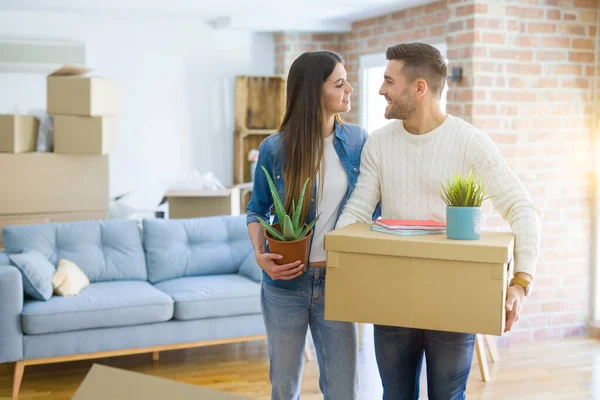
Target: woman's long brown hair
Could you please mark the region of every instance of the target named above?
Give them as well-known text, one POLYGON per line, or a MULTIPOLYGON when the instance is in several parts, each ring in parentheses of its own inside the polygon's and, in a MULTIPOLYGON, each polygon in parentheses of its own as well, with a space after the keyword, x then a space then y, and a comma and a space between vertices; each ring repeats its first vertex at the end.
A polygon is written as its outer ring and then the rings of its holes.
POLYGON ((305 181, 309 179, 300 217, 300 221, 305 221, 313 194, 316 177, 320 167, 323 156, 323 141, 322 137, 323 121, 322 97, 324 81, 331 75, 337 64, 343 62, 342 58, 334 52, 326 51, 305 52, 295 60, 291 66, 288 76, 286 110, 280 129, 282 140, 282 151, 284 174, 285 194, 284 207, 289 214, 292 208, 292 200, 297 201, 305 181))

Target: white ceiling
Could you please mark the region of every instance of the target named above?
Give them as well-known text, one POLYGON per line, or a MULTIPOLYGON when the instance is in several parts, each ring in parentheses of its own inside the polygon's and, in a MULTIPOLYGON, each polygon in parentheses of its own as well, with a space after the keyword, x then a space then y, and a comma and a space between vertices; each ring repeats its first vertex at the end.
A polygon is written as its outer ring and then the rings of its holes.
POLYGON ((287 30, 333 32, 350 30, 351 22, 383 14, 432 2, 434 0, 254 0, 250 1, 246 0, 0 0, 0 9, 11 10, 51 11, 93 15, 106 15, 130 17, 190 19, 208 23, 219 29, 243 29, 262 32, 287 30))

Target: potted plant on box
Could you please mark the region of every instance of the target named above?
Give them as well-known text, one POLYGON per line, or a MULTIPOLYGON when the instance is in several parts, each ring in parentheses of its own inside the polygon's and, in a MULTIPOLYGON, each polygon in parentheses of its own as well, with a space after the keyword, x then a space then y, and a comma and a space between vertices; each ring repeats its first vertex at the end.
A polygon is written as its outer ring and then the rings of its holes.
POLYGON ((261 166, 266 176, 274 203, 277 216, 279 222, 271 225, 266 221, 259 217, 259 221, 265 230, 265 236, 268 243, 270 252, 282 255, 282 259, 275 261, 279 265, 288 264, 300 260, 303 264, 307 264, 310 247, 310 240, 313 233, 313 228, 319 218, 319 215, 309 223, 305 225, 304 221, 300 221, 301 211, 308 179, 305 182, 297 202, 292 201, 292 214, 288 215, 279 196, 272 179, 265 167, 261 166))
POLYGON ((460 175, 456 175, 454 180, 443 183, 441 196, 446 204, 446 230, 447 238, 461 240, 476 240, 480 239, 481 225, 481 206, 484 200, 493 196, 485 197, 485 189, 483 185, 483 177, 476 177, 471 170, 467 176, 460 175))

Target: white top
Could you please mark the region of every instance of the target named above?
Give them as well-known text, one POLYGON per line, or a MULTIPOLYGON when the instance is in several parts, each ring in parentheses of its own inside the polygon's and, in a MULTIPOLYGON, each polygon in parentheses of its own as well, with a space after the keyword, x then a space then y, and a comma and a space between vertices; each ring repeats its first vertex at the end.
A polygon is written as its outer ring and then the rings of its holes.
MULTIPOLYGON (((324 235, 334 229, 334 228, 339 207, 348 189, 348 179, 340 159, 335 150, 333 143, 334 136, 333 134, 324 139, 324 150, 321 170, 324 175, 323 193, 317 197, 317 213, 320 217, 315 226, 315 230, 309 260, 311 262, 315 262, 326 261, 326 253, 324 249, 324 235)), ((317 176, 317 188, 319 184, 319 176, 317 176)))
POLYGON ((491 201, 497 212, 508 221, 515 236, 515 271, 534 275, 539 253, 542 212, 533 202, 514 172, 509 168, 498 149, 487 135, 459 118, 449 115, 437 129, 422 135, 413 135, 406 131, 402 121, 397 120, 374 132, 367 140, 361 156, 361 169, 356 187, 337 224, 338 228, 357 222, 369 223, 376 204, 381 200, 383 219, 432 219, 445 222, 445 204, 440 196, 442 182, 452 179, 457 173, 466 174, 471 169, 479 175, 484 174, 488 195, 496 195, 491 201))

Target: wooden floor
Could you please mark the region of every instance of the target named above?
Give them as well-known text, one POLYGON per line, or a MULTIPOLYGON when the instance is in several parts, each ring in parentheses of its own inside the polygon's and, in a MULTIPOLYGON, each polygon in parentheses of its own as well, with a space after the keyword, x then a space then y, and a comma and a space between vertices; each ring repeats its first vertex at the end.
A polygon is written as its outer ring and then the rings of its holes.
MULTIPOLYGON (((126 369, 237 394, 242 394, 254 399, 269 399, 268 364, 266 344, 263 340, 241 344, 225 345, 187 350, 178 350, 161 353, 159 362, 153 363, 151 354, 27 367, 25 373, 19 399, 54 400, 69 400, 94 362, 126 369)), ((468 386, 468 399, 600 399, 600 341, 586 338, 575 338, 563 340, 539 342, 507 348, 500 348, 501 362, 491 366, 492 382, 486 384, 481 381, 477 365, 473 366, 468 386)), ((362 347, 360 365, 360 400, 381 399, 381 388, 375 360, 371 332, 367 329, 362 347)), ((307 400, 323 399, 318 388, 318 368, 316 360, 307 362, 304 373, 302 399, 307 400)), ((13 364, 0 364, 0 399, 8 399, 11 389, 13 364)), ((424 392, 422 398, 427 398, 424 392)))

